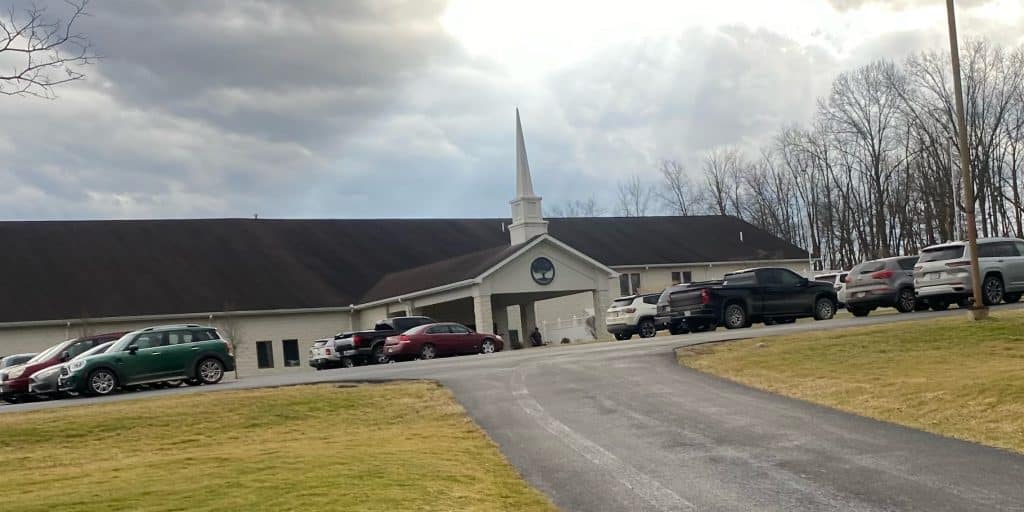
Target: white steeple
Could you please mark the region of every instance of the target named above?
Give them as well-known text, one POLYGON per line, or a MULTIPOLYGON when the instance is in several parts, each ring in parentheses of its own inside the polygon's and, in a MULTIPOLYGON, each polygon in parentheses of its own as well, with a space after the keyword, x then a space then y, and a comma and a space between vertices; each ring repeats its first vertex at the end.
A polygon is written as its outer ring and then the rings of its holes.
POLYGON ((537 236, 547 233, 547 223, 542 217, 541 198, 534 193, 525 144, 518 107, 516 113, 516 198, 511 201, 512 223, 509 227, 511 245, 515 245, 523 243, 537 236))

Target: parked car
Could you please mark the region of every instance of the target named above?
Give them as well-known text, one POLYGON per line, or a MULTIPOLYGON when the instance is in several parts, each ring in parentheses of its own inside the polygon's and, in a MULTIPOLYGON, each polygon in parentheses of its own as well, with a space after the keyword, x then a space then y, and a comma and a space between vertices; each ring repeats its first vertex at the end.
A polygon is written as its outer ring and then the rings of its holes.
POLYGON ((396 360, 419 359, 432 359, 437 356, 480 353, 487 354, 501 351, 505 342, 496 334, 476 332, 461 324, 455 323, 433 323, 412 328, 403 333, 386 338, 385 350, 388 357, 396 360))
POLYGON ((620 297, 613 300, 611 306, 607 311, 606 321, 607 329, 618 340, 628 340, 636 333, 642 338, 655 337, 659 326, 656 322, 657 304, 661 294, 657 294, 635 295, 620 297))
MULTIPOLYGON (((58 382, 61 370, 66 363, 62 363, 39 371, 32 375, 29 379, 29 393, 38 397, 56 397, 61 395, 58 388, 58 382)), ((71 359, 70 363, 90 356, 103 353, 113 345, 114 341, 109 341, 95 346, 71 359)))
POLYGON ((813 317, 818 320, 831 319, 835 314, 837 300, 833 285, 806 279, 788 269, 768 267, 749 269, 725 275, 723 281, 703 283, 699 286, 671 287, 662 294, 658 306, 658 321, 674 327, 683 324, 692 332, 713 329, 721 324, 730 329, 749 327, 753 322, 788 323, 803 317, 813 317))
POLYGON ((862 262, 856 266, 848 273, 845 297, 846 307, 854 316, 863 317, 879 307, 893 307, 903 314, 919 309, 914 286, 914 268, 918 261, 919 256, 900 256, 862 262))
POLYGON ((201 384, 215 384, 223 378, 225 372, 233 370, 235 365, 233 349, 229 341, 222 339, 216 329, 193 324, 151 327, 128 333, 117 340, 105 353, 74 361, 63 366, 58 382, 58 389, 63 392, 74 392, 92 395, 108 395, 118 389, 124 387, 181 380, 201 384))
POLYGON ((16 403, 30 397, 29 385, 30 377, 37 372, 66 362, 97 345, 114 340, 125 333, 109 333, 95 336, 72 339, 64 341, 53 346, 21 365, 4 370, 0 384, 0 399, 12 403, 16 403))
POLYGON ((352 337, 354 333, 340 333, 334 337, 316 340, 310 348, 309 365, 318 370, 340 367, 348 368, 355 366, 358 352, 352 343, 352 337))
POLYGON ((34 353, 24 353, 22 354, 18 354, 10 355, 0 359, 0 370, 20 365, 30 360, 38 354, 34 353))
POLYGON ((816 275, 812 278, 816 281, 828 282, 832 284, 837 296, 837 308, 845 308, 845 299, 846 279, 849 273, 845 271, 840 271, 838 272, 830 272, 816 275))
POLYGON ((390 318, 377 322, 373 330, 361 331, 346 333, 356 353, 353 357, 355 364, 372 363, 386 363, 389 359, 384 350, 385 341, 388 337, 398 335, 414 327, 436 323, 433 319, 423 316, 405 316, 390 318))
MULTIPOLYGON (((915 284, 917 296, 926 301, 933 310, 945 310, 953 303, 958 303, 963 307, 967 306, 973 294, 968 246, 967 242, 954 242, 928 247, 922 250, 918 264, 914 269, 915 284)), ((1024 293, 1024 240, 1013 238, 983 238, 978 240, 978 257, 983 301, 987 305, 994 305, 1004 301, 1009 303, 1018 302, 1024 293)))

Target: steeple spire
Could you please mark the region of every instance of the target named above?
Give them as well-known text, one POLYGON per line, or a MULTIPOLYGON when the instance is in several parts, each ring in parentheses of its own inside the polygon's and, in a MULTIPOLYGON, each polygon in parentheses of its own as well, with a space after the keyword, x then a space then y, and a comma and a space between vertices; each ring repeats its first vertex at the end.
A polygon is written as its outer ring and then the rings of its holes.
POLYGON ((547 223, 543 218, 542 213, 541 198, 534 193, 519 111, 516 107, 516 197, 510 202, 512 213, 512 223, 509 227, 510 241, 512 245, 522 244, 536 237, 547 233, 547 223))
POLYGON ((516 108, 516 198, 535 197, 533 189, 532 181, 519 112, 518 108, 516 108))

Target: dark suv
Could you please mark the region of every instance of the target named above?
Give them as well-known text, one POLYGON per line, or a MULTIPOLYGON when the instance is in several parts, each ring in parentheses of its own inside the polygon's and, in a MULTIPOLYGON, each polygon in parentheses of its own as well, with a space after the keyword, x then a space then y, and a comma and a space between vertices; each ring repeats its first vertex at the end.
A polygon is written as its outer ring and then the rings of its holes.
POLYGON ((84 393, 94 395, 107 395, 121 387, 184 380, 194 384, 215 384, 223 378, 225 371, 233 371, 235 362, 232 348, 229 342, 221 338, 214 328, 190 324, 152 327, 128 333, 116 341, 105 353, 71 362, 63 367, 58 382, 60 391, 84 393))

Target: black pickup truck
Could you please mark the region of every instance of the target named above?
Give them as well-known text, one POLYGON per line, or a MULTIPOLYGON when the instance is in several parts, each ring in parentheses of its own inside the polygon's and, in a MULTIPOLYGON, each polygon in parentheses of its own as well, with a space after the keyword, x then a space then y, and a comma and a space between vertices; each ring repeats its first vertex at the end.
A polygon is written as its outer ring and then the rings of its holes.
POLYGON ((656 323, 669 326, 672 333, 712 330, 721 324, 730 329, 748 327, 755 322, 763 322, 767 324, 794 322, 797 318, 812 317, 818 320, 832 319, 836 311, 837 298, 833 286, 829 283, 810 281, 787 269, 770 267, 750 269, 726 274, 722 280, 695 284, 678 285, 666 289, 659 298, 656 323))
POLYGON ((400 334, 411 328, 437 322, 431 318, 423 316, 406 316, 390 318, 377 322, 373 330, 349 332, 337 335, 335 339, 346 343, 350 343, 355 351, 354 358, 357 364, 374 363, 386 363, 389 359, 384 352, 384 344, 387 337, 400 334))

